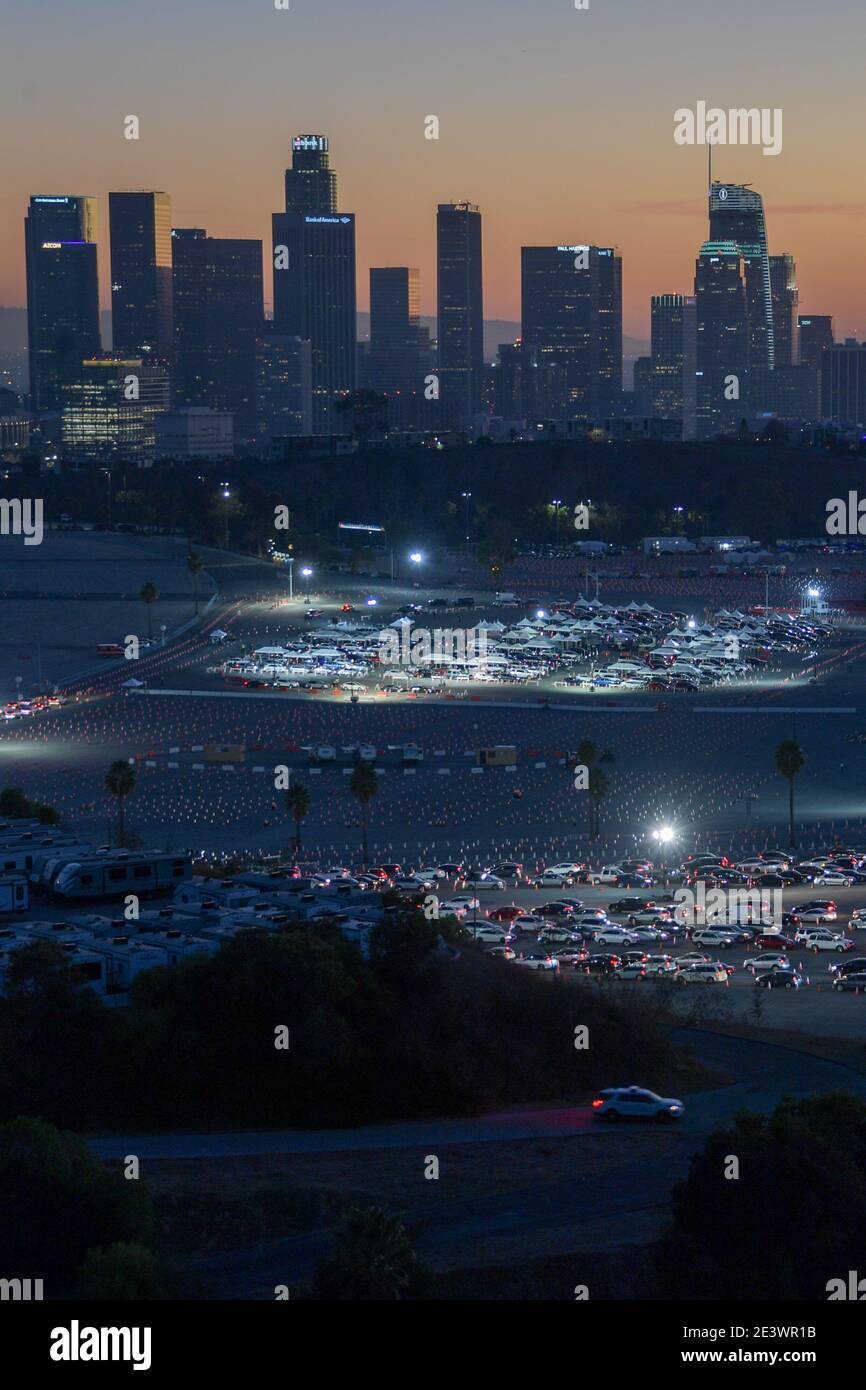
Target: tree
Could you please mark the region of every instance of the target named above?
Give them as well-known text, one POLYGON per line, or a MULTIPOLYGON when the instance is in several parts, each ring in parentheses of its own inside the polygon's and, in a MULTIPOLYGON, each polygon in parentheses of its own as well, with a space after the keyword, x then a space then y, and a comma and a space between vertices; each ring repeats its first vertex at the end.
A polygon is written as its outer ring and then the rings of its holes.
POLYGON ((362 820, 362 835, 363 865, 367 866, 369 856, 368 851, 368 808, 369 804, 378 791, 378 779, 373 765, 368 762, 359 762, 355 768, 351 777, 349 787, 351 793, 360 804, 362 820))
POLYGON ((386 410, 388 397, 368 389, 359 389, 337 398, 334 407, 336 412, 349 417, 353 436, 357 438, 362 449, 374 432, 385 430, 387 423, 386 410))
POLYGON ((610 788, 610 781, 603 769, 596 765, 591 765, 589 769, 588 786, 587 790, 590 812, 590 838, 596 838, 599 832, 600 805, 610 788))
POLYGON ((187 567, 192 577, 194 594, 194 611, 196 616, 198 615, 199 593, 198 588, 199 576, 203 568, 204 563, 201 556, 195 552, 189 551, 187 558, 187 567))
POLYGON ((153 581, 148 581, 142 586, 139 596, 146 606, 148 622, 148 638, 152 641, 152 606, 159 597, 159 592, 153 581))
POLYGON ((30 801, 20 788, 6 788, 0 794, 0 817, 11 820, 20 819, 36 819, 40 824, 55 825, 60 823, 60 814, 53 807, 37 802, 30 801))
POLYGON ((162 1291, 157 1259, 151 1250, 140 1244, 129 1242, 116 1242, 108 1246, 88 1250, 82 1265, 75 1294, 76 1299, 99 1301, 127 1300, 132 1301, 159 1299, 162 1291))
POLYGON ((295 855, 301 855, 301 824, 308 814, 311 806, 311 796, 308 788, 304 783, 296 782, 289 787, 286 792, 286 802, 288 810, 295 823, 295 855))
POLYGON ((673 1229, 658 1245, 665 1298, 826 1300, 828 1279, 846 1279, 848 1270, 857 1268, 866 1233, 866 1191, 863 1174, 866 1157, 866 1107, 858 1097, 841 1092, 782 1101, 770 1116, 740 1111, 727 1128, 714 1131, 691 1161, 688 1177, 672 1189, 673 1229))
POLYGON ((361 1301, 368 1300, 397 1301, 413 1295, 423 1275, 423 1270, 401 1222, 377 1206, 350 1209, 335 1237, 335 1255, 318 1266, 314 1278, 314 1289, 317 1297, 336 1301, 361 1301))
POLYGON ((805 764, 805 754, 795 739, 786 739, 779 743, 775 751, 774 759, 776 770, 789 782, 789 848, 796 848, 796 842, 794 822, 794 780, 805 764))
POLYGON ((136 781, 136 773, 134 767, 130 765, 128 761, 120 759, 112 762, 105 777, 105 790, 117 800, 119 821, 118 845, 122 846, 125 842, 124 829, 124 799, 131 794, 135 787, 136 781))
POLYGON ((127 1241, 148 1245, 154 1233, 152 1212, 141 1181, 126 1181, 118 1163, 107 1169, 91 1153, 85 1140, 37 1118, 20 1118, 0 1127, 0 1242, 9 1275, 43 1277, 45 1298, 69 1296, 82 1261, 91 1248, 127 1241))

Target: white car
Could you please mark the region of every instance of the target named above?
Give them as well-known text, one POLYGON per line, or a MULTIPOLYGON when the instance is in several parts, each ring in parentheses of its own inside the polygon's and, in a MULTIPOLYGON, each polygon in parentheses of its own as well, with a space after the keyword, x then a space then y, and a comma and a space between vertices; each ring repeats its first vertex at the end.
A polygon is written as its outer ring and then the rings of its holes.
POLYGON ((707 953, 694 951, 685 953, 675 959, 678 967, 688 966, 694 964, 701 964, 710 962, 711 958, 707 953))
POLYGON ((779 968, 788 968, 790 964, 787 954, 769 951, 765 951, 744 960, 743 967, 755 974, 764 971, 779 968))
POLYGON ((735 935, 723 928, 713 927, 706 927, 696 930, 693 934, 692 939, 696 945, 705 946, 717 946, 730 947, 735 944, 735 935))
POLYGON ((672 918, 670 911, 666 908, 653 906, 627 913, 625 918, 630 925, 644 925, 662 926, 671 922, 672 918))
POLYGON ((493 875, 485 875, 466 879, 466 886, 472 889, 475 893, 487 891, 504 891, 506 887, 505 881, 493 875))
POLYGON ((835 907, 815 906, 805 906, 801 908, 795 908, 792 915, 797 918, 799 923, 814 923, 818 924, 837 920, 837 911, 835 907))
POLYGON ((584 866, 575 862, 564 862, 550 866, 546 866, 545 873, 560 873, 569 876, 575 876, 584 866))
POLYGON ((813 884, 817 886, 851 886, 854 881, 850 876, 839 870, 825 870, 813 879, 813 884))
POLYGON ((446 915, 454 915, 462 917, 480 907, 478 898, 462 896, 445 900, 440 903, 440 912, 446 915))
POLYGON ((692 963, 680 967, 677 973, 677 981, 683 985, 692 984, 728 984, 728 975, 726 969, 718 962, 704 962, 702 963, 692 963))
POLYGON ((592 885, 617 885, 623 876, 623 871, 616 866, 607 865, 600 870, 592 872, 588 875, 588 882, 592 885))
POLYGON ((819 929, 810 933, 806 936, 804 944, 807 949, 815 952, 824 951, 844 952, 853 949, 855 944, 851 939, 819 929))
POLYGON ((682 1117, 686 1108, 681 1100, 662 1097, 648 1090, 634 1086, 601 1090, 592 1103, 593 1113, 600 1118, 612 1120, 623 1118, 641 1118, 663 1121, 673 1120, 682 1117))
POLYGON ((543 956, 522 956, 518 954, 513 963, 528 968, 539 971, 556 972, 559 968, 559 962, 557 958, 549 955, 543 956))
POLYGON ((649 955, 644 964, 647 975, 661 976, 677 974, 677 964, 673 957, 666 955, 649 955))
POLYGON ((570 872, 563 872, 556 870, 545 870, 542 874, 535 878, 532 885, 537 888, 548 887, 564 887, 571 886, 575 880, 570 872))
POLYGON ((510 941, 509 933, 503 928, 491 923, 481 920, 475 927, 471 922, 463 924, 475 940, 483 943, 504 945, 510 941))
POLYGON ((617 945, 621 946, 637 944, 638 938, 626 929, 615 925, 600 928, 595 935, 595 941, 600 945, 617 945))

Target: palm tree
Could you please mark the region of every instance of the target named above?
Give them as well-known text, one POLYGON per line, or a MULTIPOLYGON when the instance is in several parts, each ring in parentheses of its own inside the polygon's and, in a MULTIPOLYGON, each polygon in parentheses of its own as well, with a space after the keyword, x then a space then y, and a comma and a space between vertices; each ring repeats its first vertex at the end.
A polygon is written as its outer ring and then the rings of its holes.
POLYGON ((305 784, 298 782, 290 786, 286 792, 286 802, 289 813, 295 821, 295 849, 296 855, 300 855, 301 849, 301 823, 309 812, 311 804, 311 798, 309 790, 305 784))
POLYGON ((368 762, 359 762, 355 768, 351 777, 349 787, 351 793, 361 805, 362 825, 363 864, 366 868, 368 861, 368 805, 378 791, 378 779, 373 765, 368 762))
POLYGON ((136 773, 134 767, 130 765, 128 761, 120 759, 112 762, 105 777, 105 789, 109 794, 117 799, 118 805, 119 822, 118 845, 122 846, 124 842, 124 799, 134 791, 136 780, 136 773))
POLYGON ((610 783, 607 775, 598 765, 590 765, 587 791, 590 810, 590 838, 595 838, 599 832, 599 822, 600 804, 609 791, 610 783))
POLYGON ((152 641, 152 605, 159 597, 159 592, 153 581, 148 581, 142 586, 139 596, 146 606, 148 621, 148 638, 152 641))
POLYGON ((195 615, 198 616, 198 605, 199 601, 198 584, 198 579, 203 567, 203 561, 201 556, 195 552, 189 551, 187 558, 187 567, 192 577, 194 591, 195 615))
POLYGON ((796 848, 794 824, 794 780, 805 764, 805 754, 795 739, 786 739, 779 743, 775 751, 774 759, 776 770, 789 782, 789 838, 788 847, 792 849, 796 848))
POLYGON ((319 1296, 341 1300, 363 1300, 396 1301, 411 1295, 421 1272, 421 1267, 402 1223, 378 1206, 350 1209, 335 1239, 336 1248, 332 1257, 320 1264, 313 1278, 319 1296))

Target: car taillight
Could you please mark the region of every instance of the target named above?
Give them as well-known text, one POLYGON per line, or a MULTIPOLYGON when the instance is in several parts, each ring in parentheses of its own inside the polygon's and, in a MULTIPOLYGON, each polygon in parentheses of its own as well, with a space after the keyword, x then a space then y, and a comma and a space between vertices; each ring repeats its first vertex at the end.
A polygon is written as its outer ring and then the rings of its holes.
POLYGON ((604 1103, 603 1099, 599 1098, 592 1101, 592 1108, 597 1109, 601 1107, 604 1103))

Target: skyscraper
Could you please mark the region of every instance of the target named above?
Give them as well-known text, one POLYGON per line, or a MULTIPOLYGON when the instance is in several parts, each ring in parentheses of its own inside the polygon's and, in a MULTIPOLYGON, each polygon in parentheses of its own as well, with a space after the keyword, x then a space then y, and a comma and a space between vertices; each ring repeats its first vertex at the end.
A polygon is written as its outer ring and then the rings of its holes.
POLYGON ((825 349, 822 355, 821 384, 821 414, 823 419, 861 431, 866 425, 866 343, 861 343, 852 338, 825 349))
POLYGON ((162 192, 109 192, 113 348, 115 352, 154 354, 167 360, 171 357, 173 341, 171 204, 169 195, 162 192))
POLYGON ((65 454, 87 458, 122 459, 143 463, 153 462, 155 450, 155 419, 169 408, 168 362, 154 357, 127 358, 113 353, 82 362, 79 378, 63 385, 62 439, 65 454))
POLYGON ((291 211, 273 215, 274 283, 274 332, 310 341, 312 354, 313 434, 329 434, 345 430, 345 420, 336 409, 336 398, 353 391, 357 383, 356 329, 355 227, 354 214, 325 215, 291 211))
POLYGON ((738 244, 732 241, 708 241, 703 246, 696 263, 695 284, 696 312, 696 382, 697 437, 704 439, 736 427, 747 412, 749 345, 749 321, 745 265, 738 244))
POLYGON ((774 368, 797 366, 799 362, 798 306, 799 300, 795 262, 792 255, 786 253, 769 256, 769 263, 774 332, 774 368))
POLYGON ((832 316, 828 315, 799 316, 798 322, 799 332, 800 360, 804 363, 820 369, 824 349, 833 346, 834 341, 832 316))
POLYGON ((328 141, 325 136, 301 135, 293 139, 293 169, 286 171, 286 211, 272 216, 274 333, 311 342, 313 410, 312 429, 315 434, 335 433, 345 429, 345 421, 336 409, 336 399, 355 390, 357 380, 355 229, 354 214, 338 214, 336 174, 329 168, 328 141))
POLYGON ((423 377, 420 352, 420 287, 418 269, 405 267, 370 268, 370 357, 368 367, 368 378, 372 389, 389 394, 423 390, 423 377))
POLYGON ((175 347, 175 405, 202 406, 234 414, 235 436, 244 442, 252 440, 255 433, 255 344, 263 329, 262 242, 255 240, 209 238, 202 229, 174 229, 173 242, 174 337, 175 347))
POLYGON ((460 416, 476 414, 480 407, 483 364, 483 317, 482 222, 480 208, 467 202, 439 204, 437 215, 437 321, 439 397, 444 419, 449 423, 456 423, 460 416))
POLYGON ((337 210, 337 174, 329 169, 329 142, 326 136, 314 135, 298 135, 292 139, 292 167, 285 172, 285 210, 305 213, 334 214, 337 210))
POLYGON ((709 242, 729 242, 735 245, 743 261, 749 320, 748 337, 748 358, 753 365, 774 369, 774 325, 768 247, 763 203, 760 195, 746 185, 712 183, 709 204, 709 242))
POLYGON ((312 433, 312 367, 310 342, 295 337, 266 333, 256 342, 256 416, 258 437, 265 441, 278 437, 305 435, 312 433))
POLYGON ((62 384, 77 377, 83 359, 97 355, 101 349, 97 268, 97 207, 95 198, 83 196, 33 196, 25 220, 25 243, 30 391, 31 407, 35 414, 60 410, 62 403, 62 384))
POLYGON ((622 385, 622 337, 621 258, 616 248, 578 245, 521 248, 522 341, 537 349, 539 366, 560 368, 562 388, 554 413, 563 417, 602 420, 620 412, 622 385))
POLYGON ((678 294, 662 294, 651 297, 652 415, 665 418, 680 418, 683 412, 684 318, 685 296, 678 294))

